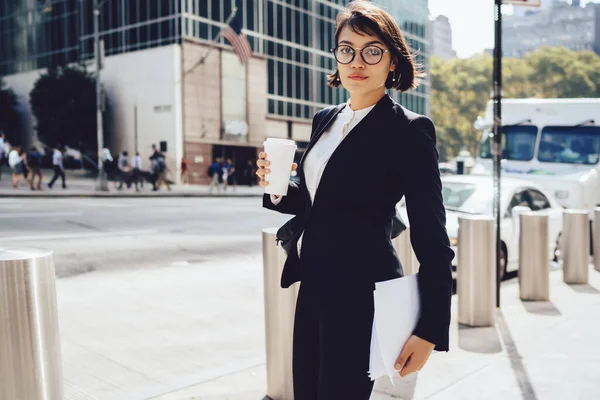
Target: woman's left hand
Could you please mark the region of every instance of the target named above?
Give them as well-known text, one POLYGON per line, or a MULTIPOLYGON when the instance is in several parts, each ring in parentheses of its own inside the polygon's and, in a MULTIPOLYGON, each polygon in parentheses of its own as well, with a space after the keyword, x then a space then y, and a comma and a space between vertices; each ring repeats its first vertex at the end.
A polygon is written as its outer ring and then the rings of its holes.
POLYGON ((421 369, 425 364, 435 347, 434 344, 419 337, 414 335, 412 335, 406 342, 395 364, 395 368, 401 377, 404 377, 421 369))

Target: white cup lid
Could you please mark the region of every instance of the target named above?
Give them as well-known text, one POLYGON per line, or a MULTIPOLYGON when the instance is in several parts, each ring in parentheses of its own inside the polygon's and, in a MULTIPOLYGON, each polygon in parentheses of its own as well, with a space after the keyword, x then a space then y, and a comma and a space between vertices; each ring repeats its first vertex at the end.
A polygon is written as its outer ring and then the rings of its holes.
POLYGON ((267 138, 264 144, 270 143, 271 144, 278 144, 283 145, 296 146, 296 144, 294 140, 278 138, 267 138))

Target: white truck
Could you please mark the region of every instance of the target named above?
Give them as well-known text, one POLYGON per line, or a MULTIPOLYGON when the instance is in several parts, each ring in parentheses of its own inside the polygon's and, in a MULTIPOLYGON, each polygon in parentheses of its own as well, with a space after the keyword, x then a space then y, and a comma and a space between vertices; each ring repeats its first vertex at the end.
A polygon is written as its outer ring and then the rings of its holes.
MULTIPOLYGON (((585 99, 502 99, 502 156, 501 167, 503 175, 520 176, 537 183, 556 199, 559 204, 566 208, 591 210, 600 203, 600 99, 585 99)), ((491 139, 493 115, 493 102, 489 101, 484 118, 478 118, 474 126, 482 131, 479 153, 471 174, 491 174, 493 170, 492 155, 490 143, 491 139)))

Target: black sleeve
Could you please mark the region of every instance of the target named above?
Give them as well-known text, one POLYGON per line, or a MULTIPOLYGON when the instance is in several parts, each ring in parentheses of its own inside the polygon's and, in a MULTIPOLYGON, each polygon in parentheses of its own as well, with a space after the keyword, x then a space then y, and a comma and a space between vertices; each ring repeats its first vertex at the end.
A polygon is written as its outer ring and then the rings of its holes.
POLYGON ((406 186, 405 197, 410 226, 410 238, 416 256, 420 264, 419 273, 419 285, 421 304, 421 315, 413 334, 434 344, 437 351, 448 351, 449 343, 449 329, 451 314, 452 283, 451 264, 454 256, 446 229, 446 218, 438 161, 438 153, 435 146, 435 128, 431 120, 426 117, 419 117, 409 123, 406 157, 402 167, 406 186))
POLYGON ((299 185, 290 181, 287 195, 282 198, 280 202, 276 205, 272 204, 269 194, 263 194, 263 207, 272 210, 285 214, 298 215, 304 213, 306 204, 304 194, 299 185))

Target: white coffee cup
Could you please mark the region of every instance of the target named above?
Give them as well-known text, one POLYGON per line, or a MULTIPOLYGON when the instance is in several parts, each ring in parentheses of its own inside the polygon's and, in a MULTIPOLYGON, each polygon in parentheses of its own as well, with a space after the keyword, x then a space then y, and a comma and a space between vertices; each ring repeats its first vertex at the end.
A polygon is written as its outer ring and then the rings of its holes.
POLYGON ((267 160, 270 161, 270 166, 266 167, 272 171, 264 176, 268 184, 265 189, 265 193, 276 195, 287 195, 292 167, 297 146, 293 140, 274 138, 267 138, 263 144, 265 153, 267 154, 267 160))

